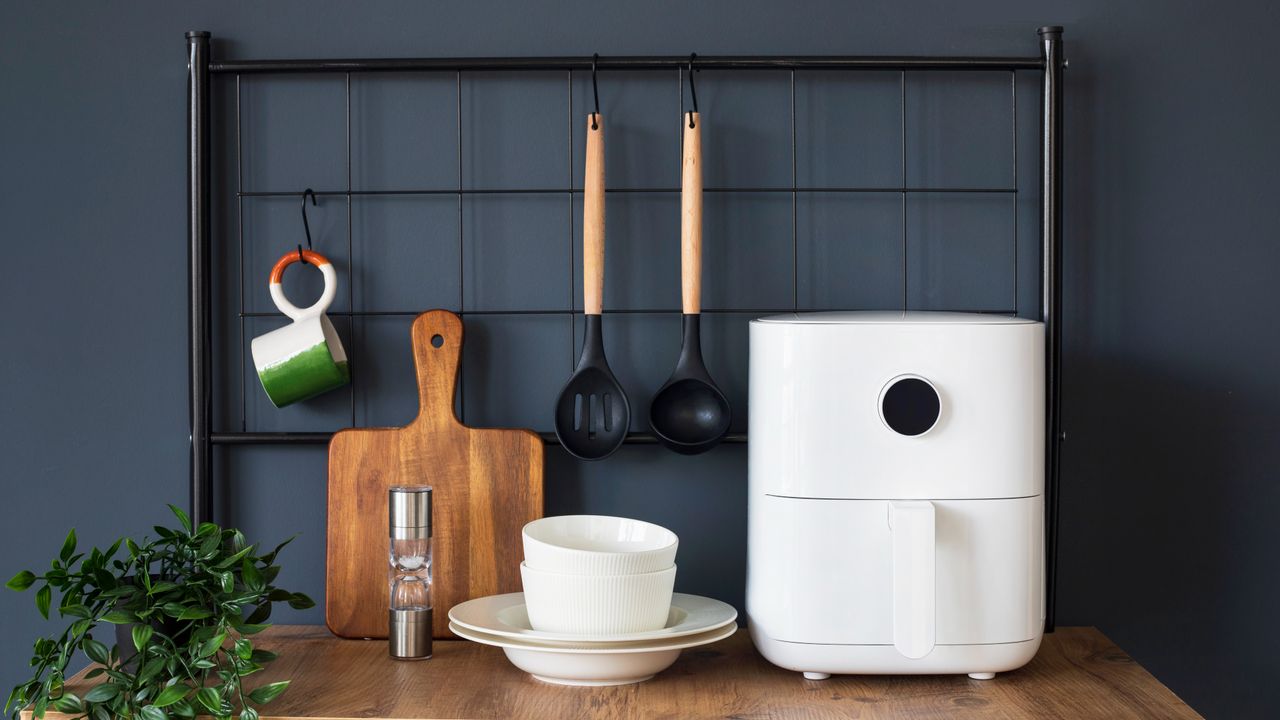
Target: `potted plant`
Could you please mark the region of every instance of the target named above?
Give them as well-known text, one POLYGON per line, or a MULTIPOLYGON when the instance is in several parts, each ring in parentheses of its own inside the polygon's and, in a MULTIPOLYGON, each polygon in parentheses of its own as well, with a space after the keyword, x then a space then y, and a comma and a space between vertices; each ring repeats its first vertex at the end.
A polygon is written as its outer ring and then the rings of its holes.
POLYGON ((5 707, 6 715, 31 706, 36 717, 42 717, 48 708, 90 720, 192 718, 198 715, 257 720, 255 705, 265 705, 284 691, 289 681, 268 683, 247 691, 242 679, 262 669, 276 655, 254 647, 251 637, 266 628, 273 603, 284 602, 301 610, 315 605, 308 596, 274 587, 277 555, 289 540, 261 556, 240 531, 205 522, 194 528, 185 512, 170 504, 180 528, 155 527, 156 539, 119 539, 107 549, 78 552, 74 528, 44 575, 23 570, 6 584, 19 592, 38 585, 34 598, 40 614, 48 619, 51 609, 72 622, 59 635, 34 641, 33 678, 13 688, 5 707), (78 651, 97 664, 87 675, 100 681, 80 697, 64 688, 66 668, 78 651), (111 646, 94 632, 113 625, 125 637, 111 646))

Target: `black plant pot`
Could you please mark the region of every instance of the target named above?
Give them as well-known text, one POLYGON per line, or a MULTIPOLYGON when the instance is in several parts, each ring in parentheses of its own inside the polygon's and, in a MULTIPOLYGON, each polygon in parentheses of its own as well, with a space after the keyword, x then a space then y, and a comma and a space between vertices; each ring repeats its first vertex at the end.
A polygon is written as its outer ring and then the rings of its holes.
MULTIPOLYGON (((137 623, 115 624, 115 638, 121 664, 127 663, 137 652, 133 643, 132 632, 137 623)), ((187 640, 187 632, 183 627, 184 623, 162 615, 163 620, 154 620, 149 623, 153 630, 164 634, 180 645, 185 644, 187 640)), ((160 576, 152 575, 153 582, 158 581, 160 576)), ((129 581, 133 578, 129 578, 125 581, 129 581)))
MULTIPOLYGON (((134 646, 132 636, 132 631, 136 624, 115 624, 115 640, 118 647, 120 662, 124 664, 131 660, 137 651, 134 646)), ((176 644, 183 645, 186 641, 186 632, 181 630, 179 623, 167 618, 164 622, 154 622, 149 623, 153 630, 164 634, 173 639, 176 644)))

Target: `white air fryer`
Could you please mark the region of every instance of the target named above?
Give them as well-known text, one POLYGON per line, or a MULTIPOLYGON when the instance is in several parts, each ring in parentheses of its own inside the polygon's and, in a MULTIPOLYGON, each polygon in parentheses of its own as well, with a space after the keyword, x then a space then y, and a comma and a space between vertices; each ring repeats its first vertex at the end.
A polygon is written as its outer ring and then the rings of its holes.
POLYGON ((750 323, 749 527, 747 610, 754 645, 770 662, 820 680, 831 674, 966 673, 980 680, 1022 666, 1035 656, 1044 628, 1045 338, 1042 323, 1004 316, 916 312, 781 314, 750 323))

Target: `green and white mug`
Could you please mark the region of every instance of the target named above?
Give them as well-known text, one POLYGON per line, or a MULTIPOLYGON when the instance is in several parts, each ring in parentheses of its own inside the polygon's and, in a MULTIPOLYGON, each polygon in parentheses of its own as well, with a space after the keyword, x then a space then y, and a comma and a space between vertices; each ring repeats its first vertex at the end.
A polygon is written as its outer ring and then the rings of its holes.
POLYGON ((310 398, 345 385, 351 380, 346 355, 337 332, 325 313, 335 297, 337 289, 336 271, 328 259, 314 251, 302 250, 285 254, 273 267, 269 281, 270 294, 277 308, 292 320, 290 324, 254 338, 251 343, 251 350, 258 376, 268 397, 277 408, 310 398), (316 303, 306 308, 297 308, 285 297, 281 284, 284 271, 289 265, 304 259, 323 273, 324 289, 316 303))

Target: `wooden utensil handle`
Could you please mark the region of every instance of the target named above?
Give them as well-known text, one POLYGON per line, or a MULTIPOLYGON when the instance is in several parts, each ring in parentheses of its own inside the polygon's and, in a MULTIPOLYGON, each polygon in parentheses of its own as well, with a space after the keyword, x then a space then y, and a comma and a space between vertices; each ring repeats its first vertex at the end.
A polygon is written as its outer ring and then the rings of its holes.
POLYGON ((420 400, 420 408, 417 422, 426 422, 435 425, 446 423, 458 423, 455 413, 456 380, 463 338, 463 325, 459 316, 444 310, 434 310, 419 315, 413 323, 411 336, 420 400))
POLYGON ((597 315, 602 313, 603 301, 605 210, 604 129, 604 122, 601 113, 588 114, 586 132, 586 163, 584 181, 583 265, 584 287, 584 313, 597 315))
POLYGON ((688 112, 683 119, 683 132, 681 252, 682 308, 684 314, 700 314, 702 252, 702 197, 703 191, 701 146, 700 135, 702 124, 698 112, 688 112))

